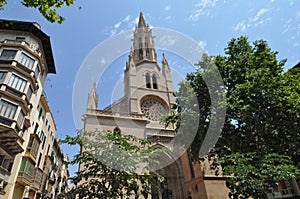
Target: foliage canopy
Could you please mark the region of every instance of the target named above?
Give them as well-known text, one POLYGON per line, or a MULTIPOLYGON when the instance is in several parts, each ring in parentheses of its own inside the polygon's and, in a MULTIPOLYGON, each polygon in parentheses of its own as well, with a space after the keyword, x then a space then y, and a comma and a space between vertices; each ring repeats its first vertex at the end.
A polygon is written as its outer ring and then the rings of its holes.
POLYGON ((66 194, 72 196, 79 195, 90 198, 128 198, 131 196, 138 199, 141 194, 146 199, 153 190, 159 191, 157 188, 158 182, 164 179, 156 173, 153 172, 149 173, 151 165, 157 164, 156 157, 163 151, 156 148, 149 140, 139 139, 130 135, 123 135, 119 132, 101 131, 88 131, 80 130, 75 137, 67 136, 62 142, 71 145, 79 145, 81 148, 81 152, 74 156, 74 159, 70 161, 70 164, 80 164, 79 171, 74 175, 76 176, 70 178, 72 182, 75 186, 66 194))
POLYGON ((214 117, 218 117, 211 102, 212 93, 204 79, 208 72, 218 69, 223 79, 224 87, 215 90, 226 95, 226 116, 222 133, 214 147, 210 151, 207 157, 219 157, 217 164, 221 164, 224 175, 231 176, 227 184, 231 191, 230 195, 236 198, 266 198, 264 186, 264 180, 270 180, 277 181, 284 178, 295 178, 299 173, 298 165, 300 155, 299 96, 299 75, 299 68, 283 73, 284 60, 277 60, 277 52, 272 51, 266 41, 260 40, 254 41, 252 45, 246 37, 232 38, 225 49, 225 55, 211 56, 204 54, 197 64, 197 71, 188 74, 185 81, 181 83, 177 95, 177 104, 174 108, 178 111, 167 118, 166 122, 180 121, 182 117, 190 112, 197 112, 199 119, 197 135, 189 149, 189 153, 195 161, 199 160, 199 151, 206 135, 209 124, 214 117), (198 100, 198 106, 194 108, 189 101, 191 94, 191 87, 198 100))
MULTIPOLYGON (((47 20, 52 23, 55 22, 62 23, 65 19, 65 18, 58 14, 57 10, 65 6, 68 7, 69 7, 74 4, 75 0, 29 0, 22 0, 21 2, 25 7, 38 9, 38 10, 43 17, 47 20)), ((7 4, 7 0, 0 0, 0 9, 3 10, 5 5, 7 4)))

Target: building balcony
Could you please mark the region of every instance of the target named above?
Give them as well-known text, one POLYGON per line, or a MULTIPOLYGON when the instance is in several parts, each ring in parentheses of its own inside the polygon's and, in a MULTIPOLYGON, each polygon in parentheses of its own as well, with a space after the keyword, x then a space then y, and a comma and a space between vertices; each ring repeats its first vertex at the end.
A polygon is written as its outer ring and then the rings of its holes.
POLYGON ((12 100, 17 102, 22 105, 22 106, 26 112, 29 112, 32 105, 29 100, 26 93, 21 92, 15 89, 10 87, 10 86, 4 84, 0 84, 0 94, 1 94, 12 100))
POLYGON ((33 186, 36 190, 40 190, 42 187, 43 171, 41 169, 37 168, 35 168, 35 174, 33 182, 33 186))
POLYGON ((16 123, 14 120, 4 117, 0 116, 0 146, 13 155, 15 155, 24 151, 24 150, 22 147, 22 142, 24 141, 22 137, 20 137, 20 134, 21 132, 16 123))
POLYGON ((34 162, 28 158, 24 157, 22 161, 21 167, 17 178, 17 182, 25 186, 30 186, 34 183, 35 175, 36 170, 35 172, 34 162))
POLYGON ((39 87, 37 78, 34 71, 23 65, 17 61, 12 59, 7 60, 5 59, 1 59, 0 57, 0 65, 1 69, 5 70, 12 70, 17 73, 22 75, 30 79, 31 84, 34 90, 37 90, 39 87))
POLYGON ((25 157, 29 158, 35 162, 36 162, 37 157, 38 153, 38 151, 40 144, 41 141, 38 135, 36 134, 30 134, 30 139, 27 147, 26 150, 24 157, 25 157))
POLYGON ((19 172, 17 179, 17 182, 25 186, 31 186, 33 181, 33 176, 28 173, 24 172, 19 172))

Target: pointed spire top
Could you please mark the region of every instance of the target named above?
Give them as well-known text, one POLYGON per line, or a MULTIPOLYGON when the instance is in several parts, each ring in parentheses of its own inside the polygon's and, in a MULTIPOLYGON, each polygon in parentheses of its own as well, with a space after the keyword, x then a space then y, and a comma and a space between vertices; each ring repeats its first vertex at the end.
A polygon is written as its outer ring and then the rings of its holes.
POLYGON ((98 99, 99 95, 98 97, 97 91, 96 82, 94 82, 93 85, 93 87, 91 91, 88 96, 87 109, 95 109, 93 110, 97 109, 98 105, 98 99))
POLYGON ((141 11, 140 13, 138 25, 138 28, 146 27, 146 23, 144 17, 143 18, 143 14, 141 11))
POLYGON ((165 57, 165 55, 166 54, 162 53, 162 58, 163 56, 162 63, 164 65, 168 65, 168 63, 165 57))
POLYGON ((97 93, 96 92, 96 82, 94 81, 92 91, 93 92, 97 93))

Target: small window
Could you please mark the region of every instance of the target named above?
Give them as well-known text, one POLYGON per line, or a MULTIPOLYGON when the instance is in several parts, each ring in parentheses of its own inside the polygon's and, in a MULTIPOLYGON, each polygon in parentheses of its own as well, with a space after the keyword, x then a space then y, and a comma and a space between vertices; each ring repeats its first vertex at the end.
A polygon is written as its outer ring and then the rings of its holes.
POLYGON ((23 159, 22 162, 21 166, 20 171, 24 171, 25 170, 26 162, 27 164, 27 159, 23 159))
POLYGON ((16 110, 17 110, 17 106, 10 103, 6 101, 2 100, 0 102, 0 115, 7 118, 12 119, 14 118, 16 110))
POLYGON ((153 89, 157 89, 158 88, 157 85, 157 78, 155 74, 153 74, 152 77, 153 89))
POLYGON ((46 136, 42 130, 41 135, 42 145, 42 149, 44 149, 46 138, 46 136))
POLYGON ((151 88, 150 75, 149 73, 146 73, 146 88, 151 88))
POLYGON ((20 63, 29 68, 32 69, 34 64, 35 60, 29 56, 23 53, 22 53, 20 57, 20 63))
POLYGON ((37 65, 35 71, 35 75, 37 79, 40 73, 40 70, 39 65, 37 65))
POLYGON ((20 127, 22 124, 25 116, 23 111, 21 110, 19 115, 17 121, 20 127))
POLYGON ((7 72, 0 71, 0 83, 4 82, 7 72))
POLYGON ((146 53, 146 57, 150 57, 150 52, 148 44, 148 40, 146 36, 145 39, 145 45, 146 53))
POLYGON ((28 100, 30 100, 33 92, 32 86, 30 85, 28 90, 27 95, 28 100))
POLYGON ((143 51, 142 40, 143 39, 139 38, 139 60, 142 60, 143 58, 143 51))
POLYGON ((4 160, 5 155, 4 157, 4 155, 0 155, 0 166, 1 166, 4 160))
POLYGON ((46 155, 50 154, 49 153, 50 148, 50 144, 48 144, 47 152, 46 155))
POLYGON ((3 50, 0 57, 2 59, 11 60, 15 58, 17 51, 18 50, 3 50))
POLYGON ((34 134, 37 134, 38 127, 39 127, 38 123, 36 123, 34 130, 34 134))
POLYGON ((39 121, 42 115, 42 111, 43 112, 42 108, 40 108, 38 117, 39 121))
POLYGON ((41 154, 40 152, 37 164, 37 167, 41 166, 40 165, 41 160, 42 156, 42 152, 41 154))
POLYGON ((12 74, 8 83, 9 86, 18 90, 22 92, 23 92, 27 83, 27 81, 14 74, 12 74))

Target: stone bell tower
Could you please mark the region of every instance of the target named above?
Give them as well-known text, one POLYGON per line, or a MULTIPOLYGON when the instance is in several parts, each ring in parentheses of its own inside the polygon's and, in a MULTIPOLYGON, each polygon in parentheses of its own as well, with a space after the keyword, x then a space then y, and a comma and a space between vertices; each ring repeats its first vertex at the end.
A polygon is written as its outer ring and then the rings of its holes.
POLYGON ((175 100, 172 94, 174 93, 170 68, 164 54, 163 55, 161 69, 157 61, 157 55, 154 44, 151 28, 146 23, 142 13, 140 13, 138 25, 134 31, 133 44, 125 70, 124 81, 124 92, 128 102, 128 109, 129 113, 136 113, 145 114, 146 117, 152 121, 158 120, 158 113, 154 113, 156 107, 161 109, 157 111, 165 112, 169 112, 171 105, 175 103, 175 100), (152 105, 152 113, 145 113, 145 109, 149 109, 146 104, 152 105))

